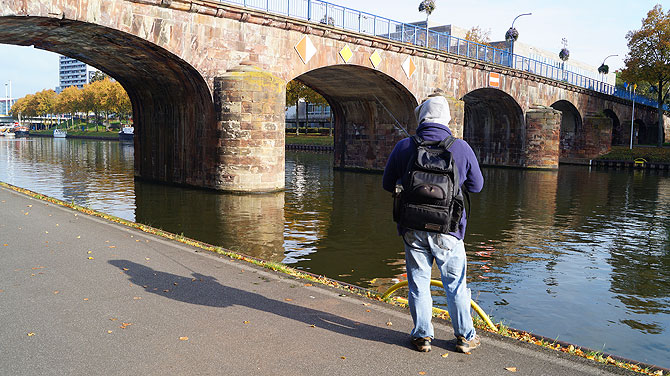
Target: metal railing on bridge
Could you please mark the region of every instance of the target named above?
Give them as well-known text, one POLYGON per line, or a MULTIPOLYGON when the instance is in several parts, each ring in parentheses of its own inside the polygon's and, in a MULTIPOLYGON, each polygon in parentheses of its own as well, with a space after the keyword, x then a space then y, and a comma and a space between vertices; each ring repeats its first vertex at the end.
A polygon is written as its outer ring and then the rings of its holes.
MULTIPOLYGON (((233 4, 272 13, 337 27, 354 32, 430 48, 490 63, 497 64, 524 71, 591 90, 629 100, 634 99, 632 94, 603 81, 582 75, 563 68, 563 64, 554 65, 511 53, 508 51, 462 39, 443 32, 439 32, 420 26, 404 23, 319 0, 219 0, 219 2, 233 4)), ((634 95, 635 102, 657 107, 657 102, 642 96, 634 95)), ((665 110, 670 110, 666 104, 665 110)))

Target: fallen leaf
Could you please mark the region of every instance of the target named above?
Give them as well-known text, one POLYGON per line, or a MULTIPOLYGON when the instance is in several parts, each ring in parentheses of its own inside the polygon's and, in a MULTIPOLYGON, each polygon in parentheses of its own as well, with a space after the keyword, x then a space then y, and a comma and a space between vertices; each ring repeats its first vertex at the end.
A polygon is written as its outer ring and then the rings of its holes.
POLYGON ((517 368, 515 367, 506 367, 505 369, 508 371, 513 372, 517 372, 517 368))
POLYGON ((137 300, 143 299, 141 297, 137 296, 136 296, 132 299, 137 300))
POLYGON ((341 359, 346 359, 346 357, 345 356, 341 356, 341 359))
POLYGON ((312 287, 312 284, 308 283, 304 284, 305 287, 312 287))
POLYGON ((130 269, 126 268, 122 268, 123 271, 127 271, 130 269))
POLYGON ((30 337, 35 335, 35 333, 34 332, 31 332, 27 333, 27 337, 28 335, 30 337))
POLYGON ((79 239, 82 237, 80 236, 75 237, 78 239, 79 239))
POLYGON ((119 319, 115 318, 110 318, 110 321, 116 321, 119 319))
POLYGON ((244 320, 246 321, 243 321, 244 324, 248 324, 251 322, 244 320))
POLYGON ((87 301, 89 300, 89 298, 85 298, 82 300, 87 301))
POLYGON ((176 286, 179 284, 176 282, 174 282, 173 285, 176 286))
POLYGON ((189 339, 187 336, 183 336, 178 338, 180 339, 178 340, 185 341, 189 339))
POLYGON ((107 333, 110 334, 112 333, 112 330, 108 330, 107 333))
POLYGON ((120 327, 120 328, 125 329, 129 326, 133 324, 131 323, 122 323, 120 327))
POLYGON ((60 292, 57 290, 52 293, 57 294, 60 292))
POLYGON ((371 312, 371 310, 369 309, 367 309, 366 312, 371 312))
POLYGON ((164 292, 168 292, 171 290, 166 289, 164 290, 162 291, 164 292))
POLYGON ((368 306, 371 304, 369 303, 363 303, 364 306, 368 306))
POLYGON ((393 325, 391 321, 390 321, 385 324, 388 326, 392 326, 393 325))
POLYGON ((312 328, 314 328, 317 327, 313 324, 309 326, 312 328))
POLYGON ((421 375, 425 375, 427 373, 423 371, 422 371, 417 374, 421 375))
POLYGON ((88 258, 89 260, 93 260, 95 258, 90 256, 88 258))
POLYGON ((3 246, 8 246, 8 244, 3 244, 3 246))
POLYGON ((142 240, 137 239, 136 242, 140 242, 142 240))
POLYGON ((0 289, 0 293, 4 292, 4 290, 2 289, 0 289))
POLYGON ((27 212, 25 213, 24 214, 24 215, 28 215, 30 213, 27 212))
POLYGON ((89 254, 90 254, 93 252, 90 250, 86 252, 89 254))
POLYGON ((290 298, 287 298, 284 300, 289 302, 294 300, 290 298))
POLYGON ((48 231, 45 231, 46 234, 48 234, 48 231))
POLYGON ((449 354, 447 353, 445 353, 441 355, 441 357, 446 358, 447 358, 449 354))
POLYGON ((32 205, 27 205, 27 207, 32 207, 32 205))
POLYGON ((109 246, 109 248, 116 248, 116 246, 109 246))

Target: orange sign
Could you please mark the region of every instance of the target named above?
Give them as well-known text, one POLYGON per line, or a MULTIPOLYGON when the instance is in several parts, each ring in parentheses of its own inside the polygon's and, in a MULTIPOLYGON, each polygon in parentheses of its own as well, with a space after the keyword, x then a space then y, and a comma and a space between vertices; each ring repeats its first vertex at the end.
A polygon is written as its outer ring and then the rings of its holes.
POLYGON ((489 87, 500 88, 500 83, 501 79, 500 78, 500 73, 490 72, 489 71, 488 84, 489 87))

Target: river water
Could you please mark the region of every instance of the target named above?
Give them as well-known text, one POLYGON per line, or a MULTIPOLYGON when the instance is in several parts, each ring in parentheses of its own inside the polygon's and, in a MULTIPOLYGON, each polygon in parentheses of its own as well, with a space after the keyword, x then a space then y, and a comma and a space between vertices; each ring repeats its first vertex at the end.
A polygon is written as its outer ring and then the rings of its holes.
MULTIPOLYGON (((580 166, 562 166, 556 171, 484 168, 485 189, 473 197, 466 244, 469 260, 468 281, 474 298, 490 316, 508 326, 663 367, 670 367, 670 179, 667 172, 593 169, 580 166)), ((391 197, 381 189, 381 174, 333 171, 331 154, 286 151, 286 192, 272 194, 243 196, 133 181, 133 145, 109 141, 39 138, 10 140, 0 138, 0 180, 57 198, 267 260, 283 262, 294 267, 382 292, 405 274, 402 244, 390 217, 391 197)), ((444 304, 442 297, 436 292, 436 305, 444 304)))

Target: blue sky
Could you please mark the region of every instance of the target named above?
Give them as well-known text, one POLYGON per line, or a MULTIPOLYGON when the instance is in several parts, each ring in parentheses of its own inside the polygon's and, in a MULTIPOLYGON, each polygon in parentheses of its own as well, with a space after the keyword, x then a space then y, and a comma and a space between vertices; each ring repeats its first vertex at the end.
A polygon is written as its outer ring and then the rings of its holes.
MULTIPOLYGON (((520 34, 519 41, 551 51, 560 51, 562 38, 567 38, 572 59, 599 66, 607 55, 618 54, 606 60, 612 71, 622 67, 624 58, 628 51, 625 36, 628 31, 640 28, 642 19, 660 1, 636 0, 564 0, 560 1, 530 0, 511 1, 489 0, 436 0, 436 8, 430 19, 432 25, 452 24, 467 29, 476 25, 491 32, 491 40, 502 40, 513 19, 519 14, 533 12, 531 16, 520 17, 514 25, 520 34)), ((55 88, 58 84, 58 55, 28 47, 22 47, 0 44, 0 86, 12 81, 13 96, 17 98, 47 88, 55 88)), ((419 0, 331 0, 336 4, 403 22, 412 22, 425 19, 425 15, 418 12, 419 0)), ((661 4, 666 12, 670 6, 670 0, 662 0, 661 4)), ((0 98, 6 94, 0 90, 0 98)))

